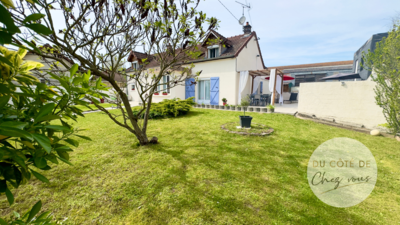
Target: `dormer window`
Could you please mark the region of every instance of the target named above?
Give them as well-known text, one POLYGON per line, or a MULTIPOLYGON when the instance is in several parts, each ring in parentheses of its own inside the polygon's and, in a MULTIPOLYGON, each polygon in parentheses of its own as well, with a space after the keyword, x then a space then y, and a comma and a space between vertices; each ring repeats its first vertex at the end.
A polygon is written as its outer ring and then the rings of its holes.
POLYGON ((208 49, 208 55, 209 57, 207 58, 214 58, 219 57, 219 45, 212 45, 214 46, 209 46, 208 49))
POLYGON ((134 61, 132 64, 133 69, 135 70, 139 69, 139 66, 138 61, 134 61))

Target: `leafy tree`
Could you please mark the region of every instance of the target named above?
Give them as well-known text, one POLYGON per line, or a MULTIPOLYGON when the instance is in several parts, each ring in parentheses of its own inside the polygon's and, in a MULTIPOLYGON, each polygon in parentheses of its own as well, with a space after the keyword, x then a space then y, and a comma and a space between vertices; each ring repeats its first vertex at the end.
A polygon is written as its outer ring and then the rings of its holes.
MULTIPOLYGON (((197 77, 200 73, 192 74, 191 69, 194 65, 188 64, 189 60, 199 57, 200 52, 197 46, 204 37, 207 31, 217 26, 217 20, 213 18, 207 18, 205 14, 196 10, 200 1, 184 0, 177 1, 139 0, 118 1, 104 0, 37 0, 37 4, 44 8, 44 12, 29 3, 19 3, 18 7, 12 10, 12 17, 17 24, 23 25, 29 14, 39 14, 44 13, 45 17, 30 22, 30 26, 42 24, 51 29, 51 36, 38 30, 37 35, 47 42, 52 44, 55 51, 78 62, 82 71, 91 70, 93 75, 100 77, 111 85, 116 96, 119 115, 108 111, 99 105, 97 99, 91 99, 99 109, 103 111, 117 124, 135 135, 141 145, 148 145, 147 129, 151 103, 153 95, 159 85, 167 84, 171 88, 182 84, 187 77, 197 77), (135 115, 132 111, 128 96, 116 80, 119 75, 135 82, 140 98, 143 103, 141 110, 135 115), (124 71, 120 69, 132 49, 144 46, 147 57, 140 62, 141 66, 129 75, 124 71), (65 28, 58 28, 53 11, 64 17, 65 28), (155 61, 158 66, 157 69, 147 70, 150 61, 155 61), (170 75, 170 81, 162 81, 163 75, 170 75), (202 29, 207 22, 208 29, 202 29)), ((44 58, 57 61, 63 64, 63 60, 51 54, 36 52, 44 58)))
POLYGON ((377 103, 383 110, 383 112, 389 127, 393 132, 395 134, 400 132, 400 23, 396 23, 393 28, 389 33, 388 37, 383 39, 382 41, 378 43, 374 52, 370 51, 363 56, 364 64, 366 68, 372 71, 371 79, 377 83, 375 90, 376 96, 375 98, 377 103))
MULTIPOLYGON (((74 105, 89 105, 82 99, 86 96, 101 97, 98 92, 107 90, 99 78, 96 86, 90 86, 90 72, 84 73, 76 73, 79 65, 72 66, 69 76, 56 75, 52 73, 49 74, 59 81, 62 86, 52 87, 39 82, 36 77, 31 75, 31 70, 44 66, 38 62, 22 61, 28 50, 24 49, 12 51, 0 46, 0 55, 6 59, 11 65, 4 62, 0 62, 0 148, 0 195, 5 194, 10 205, 14 203, 14 198, 11 187, 17 188, 31 179, 32 175, 43 182, 50 182, 40 171, 51 170, 51 164, 56 164, 60 161, 69 164, 69 152, 72 151, 71 146, 77 147, 79 143, 75 138, 91 139, 78 134, 79 130, 68 124, 68 120, 76 120, 78 116, 83 116, 82 111, 74 105), (55 125, 56 120, 61 125, 55 125)), ((27 216, 26 223, 31 222, 33 217, 27 216)), ((48 214, 42 218, 47 218, 48 214)))

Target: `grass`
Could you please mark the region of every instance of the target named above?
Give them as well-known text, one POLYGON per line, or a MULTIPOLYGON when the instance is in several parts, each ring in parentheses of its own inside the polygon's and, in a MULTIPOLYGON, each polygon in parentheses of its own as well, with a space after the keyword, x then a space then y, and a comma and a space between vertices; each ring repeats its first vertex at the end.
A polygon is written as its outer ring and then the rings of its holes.
POLYGON ((400 218, 400 153, 400 143, 390 138, 378 137, 298 119, 288 115, 249 113, 253 118, 253 122, 267 125, 275 129, 273 134, 265 137, 230 134, 219 127, 223 124, 236 121, 241 112, 200 109, 194 109, 187 116, 181 117, 150 121, 148 133, 150 137, 157 136, 162 144, 138 147, 134 136, 113 123, 102 113, 91 113, 77 122, 80 127, 89 129, 81 134, 92 137, 93 141, 80 140, 80 145, 71 155, 70 160, 75 166, 69 166, 65 164, 53 165, 51 170, 42 172, 50 179, 50 185, 40 182, 34 178, 27 184, 14 191, 16 203, 8 210, 5 197, 1 196, 0 202, 2 205, 1 218, 15 210, 21 212, 28 210, 38 199, 43 201, 43 210, 51 210, 57 219, 62 220, 68 218, 66 224, 331 224, 399 224, 400 218), (372 194, 363 202, 351 208, 335 208, 325 204, 318 199, 309 188, 306 174, 308 160, 315 149, 324 142, 335 137, 348 137, 358 140, 368 147, 374 155, 378 165, 378 180, 372 194))
MULTIPOLYGON (((79 105, 76 106, 76 108, 78 108, 84 111, 98 110, 94 104, 90 104, 89 107, 91 107, 91 109, 85 106, 79 105)), ((117 106, 115 104, 107 103, 100 103, 99 105, 105 108, 115 107, 114 108, 117 106)))
POLYGON ((239 132, 249 134, 255 134, 268 133, 270 128, 267 125, 255 123, 253 121, 251 124, 251 129, 243 128, 238 128, 236 127, 240 127, 240 122, 233 122, 226 124, 224 127, 230 131, 239 132))

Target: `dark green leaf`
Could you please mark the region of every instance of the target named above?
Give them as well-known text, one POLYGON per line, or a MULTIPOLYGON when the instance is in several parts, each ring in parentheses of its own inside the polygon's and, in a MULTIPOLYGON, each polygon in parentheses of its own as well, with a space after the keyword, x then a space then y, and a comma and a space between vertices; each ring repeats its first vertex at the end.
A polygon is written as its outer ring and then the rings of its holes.
POLYGON ((7 186, 6 180, 0 180, 0 193, 2 193, 6 192, 7 186))
POLYGON ((58 125, 45 125, 47 126, 43 126, 46 128, 56 130, 67 131, 71 131, 69 127, 62 126, 58 125))
POLYGON ((24 19, 23 23, 31 22, 32 21, 36 21, 46 16, 44 14, 40 14, 38 13, 36 14, 32 14, 28 16, 24 19))
POLYGON ((3 127, 11 127, 19 129, 21 129, 21 130, 25 128, 28 124, 27 122, 10 121, 9 121, 7 121, 3 123, 2 122, 0 126, 3 127))
POLYGON ((34 161, 36 166, 36 167, 41 168, 43 168, 47 166, 47 162, 45 158, 41 157, 35 157, 34 161))
POLYGON ((35 216, 40 210, 42 206, 42 205, 41 201, 38 201, 32 208, 30 211, 29 216, 26 222, 28 223, 32 221, 32 220, 35 216))
POLYGON ((49 180, 44 176, 37 172, 33 170, 31 170, 32 174, 38 179, 43 182, 48 183, 49 183, 49 180))
POLYGON ((47 27, 41 24, 26 24, 25 26, 29 28, 39 34, 48 35, 52 34, 52 31, 47 27))
POLYGON ((69 138, 68 137, 65 141, 70 144, 76 147, 80 146, 79 145, 79 142, 75 140, 69 138))
POLYGON ((58 157, 60 160, 70 165, 74 165, 72 163, 65 159, 60 157, 58 157))
POLYGON ((44 116, 36 121, 36 122, 49 121, 57 119, 60 119, 60 116, 58 115, 46 115, 48 116, 44 116))
POLYGON ((33 138, 45 149, 47 153, 50 153, 52 148, 51 145, 50 140, 49 138, 42 134, 32 134, 33 138))
POLYGON ((14 197, 10 190, 7 188, 6 191, 6 196, 9 203, 11 206, 14 202, 14 197))
POLYGON ((86 136, 78 135, 74 135, 76 136, 86 140, 92 141, 92 139, 86 136))
POLYGON ((14 174, 16 181, 17 185, 19 186, 22 180, 22 174, 19 169, 15 166, 14 167, 14 174))
POLYGON ((22 137, 26 138, 30 140, 34 140, 32 138, 32 134, 26 131, 15 128, 9 127, 4 127, 0 125, 0 134, 5 136, 16 137, 22 137))
POLYGON ((10 96, 3 96, 1 97, 0 98, 0 109, 2 109, 8 102, 10 98, 10 96))
POLYGON ((11 16, 7 9, 2 5, 0 3, 0 22, 6 25, 7 29, 10 33, 20 33, 20 31, 18 27, 14 24, 14 21, 11 16))
POLYGON ((53 163, 58 164, 58 162, 57 157, 53 154, 49 154, 51 155, 46 155, 45 158, 49 160, 49 161, 53 163))
MULTIPOLYGON (((12 35, 9 33, 2 31, 0 31, 0 43, 1 45, 10 44, 12 41, 12 35)), ((1 56, 0 60, 3 62, 4 62, 9 65, 12 66, 12 65, 9 60, 2 56, 1 56)))
POLYGON ((51 103, 44 105, 40 110, 38 114, 36 115, 35 122, 44 116, 48 115, 53 109, 54 109, 55 105, 54 103, 51 103))
POLYGON ((70 75, 72 78, 73 74, 74 76, 77 71, 79 67, 78 64, 74 64, 70 69, 70 75))
POLYGON ((37 217, 36 221, 45 219, 47 217, 52 213, 48 211, 44 212, 42 214, 37 217))
POLYGON ((8 223, 4 221, 4 220, 0 218, 0 225, 8 225, 8 223))
POLYGON ((69 154, 65 151, 57 151, 57 154, 62 158, 66 160, 69 160, 69 154))

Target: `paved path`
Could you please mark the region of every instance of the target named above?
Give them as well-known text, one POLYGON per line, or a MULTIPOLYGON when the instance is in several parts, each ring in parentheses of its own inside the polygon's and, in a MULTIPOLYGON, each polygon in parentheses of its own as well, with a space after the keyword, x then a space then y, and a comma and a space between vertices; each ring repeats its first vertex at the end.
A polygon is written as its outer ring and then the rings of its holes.
POLYGON ((293 115, 294 114, 298 111, 298 105, 297 103, 294 103, 290 104, 282 104, 284 105, 275 104, 275 112, 280 113, 289 114, 293 115))

